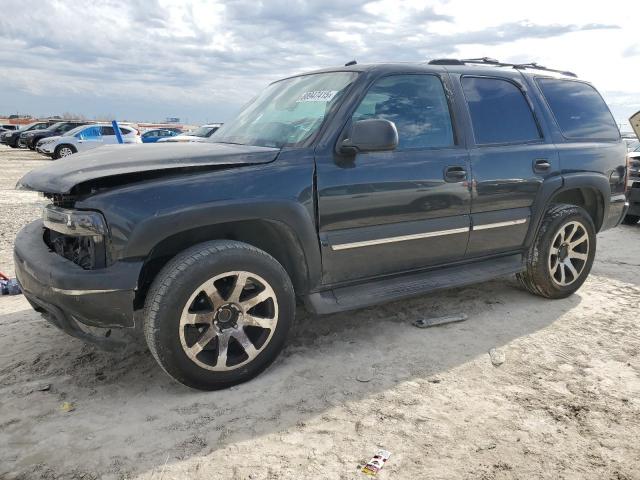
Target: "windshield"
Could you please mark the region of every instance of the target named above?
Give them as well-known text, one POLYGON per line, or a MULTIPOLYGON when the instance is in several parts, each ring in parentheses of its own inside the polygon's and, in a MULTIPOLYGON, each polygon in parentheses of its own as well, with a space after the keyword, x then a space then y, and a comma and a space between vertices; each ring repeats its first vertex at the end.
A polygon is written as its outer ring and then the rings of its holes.
POLYGON ((200 137, 207 137, 211 130, 215 129, 217 127, 207 126, 202 126, 186 134, 188 135, 200 137))
POLYGON ((91 125, 82 125, 63 133, 65 133, 64 137, 65 136, 73 136, 87 127, 91 125))
POLYGON ((353 72, 333 72, 329 73, 315 74, 286 79, 272 84, 242 110, 234 120, 224 125, 211 137, 213 142, 232 143, 272 147, 296 146, 302 143, 318 131, 327 113, 339 100, 358 74, 353 72))
POLYGON ((47 128, 45 129, 48 131, 54 131, 52 132, 59 131, 65 124, 66 126, 66 122, 59 122, 53 124, 47 128))
POLYGON ((28 124, 21 127, 18 129, 21 131, 29 130, 30 129, 38 124, 38 122, 34 122, 29 124, 28 124))

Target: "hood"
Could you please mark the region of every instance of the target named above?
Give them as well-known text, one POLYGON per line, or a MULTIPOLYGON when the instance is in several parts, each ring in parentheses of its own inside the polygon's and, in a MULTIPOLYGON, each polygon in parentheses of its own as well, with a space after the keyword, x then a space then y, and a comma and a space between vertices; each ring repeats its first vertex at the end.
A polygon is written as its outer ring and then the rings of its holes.
POLYGON ((154 143, 146 144, 109 145, 59 160, 46 167, 29 172, 17 183, 17 188, 57 194, 70 193, 73 188, 81 184, 88 183, 98 185, 102 183, 112 185, 118 183, 118 177, 123 177, 122 183, 127 183, 193 169, 213 169, 223 167, 269 163, 277 157, 279 149, 274 148, 218 143, 154 143))

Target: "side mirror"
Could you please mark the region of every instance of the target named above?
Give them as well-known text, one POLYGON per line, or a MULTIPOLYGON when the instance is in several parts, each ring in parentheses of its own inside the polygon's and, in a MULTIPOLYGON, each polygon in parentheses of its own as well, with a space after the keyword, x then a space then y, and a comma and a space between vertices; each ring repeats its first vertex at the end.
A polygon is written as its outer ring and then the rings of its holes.
POLYGON ((386 151, 394 150, 398 144, 398 133, 395 124, 390 121, 382 119, 368 119, 354 122, 351 127, 348 138, 344 139, 341 144, 340 149, 342 153, 353 155, 359 152, 386 151))

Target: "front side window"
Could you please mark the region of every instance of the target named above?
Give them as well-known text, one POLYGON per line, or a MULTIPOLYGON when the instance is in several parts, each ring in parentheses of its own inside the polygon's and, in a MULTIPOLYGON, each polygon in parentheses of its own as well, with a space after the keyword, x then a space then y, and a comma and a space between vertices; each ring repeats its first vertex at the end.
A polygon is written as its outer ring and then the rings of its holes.
POLYGON ((530 107, 522 91, 513 83, 507 80, 494 78, 472 77, 462 77, 462 84, 472 123, 476 144, 523 143, 540 140, 541 135, 530 107))
POLYGON ((454 142, 452 123, 444 88, 440 79, 433 75, 394 75, 380 79, 374 83, 354 113, 351 120, 356 121, 366 119, 383 119, 391 121, 396 125, 399 140, 398 149, 407 148, 439 148, 452 146, 454 142))
POLYGON ((99 126, 93 126, 83 130, 77 134, 78 138, 82 140, 95 140, 101 138, 102 134, 99 126))
POLYGON ((545 78, 537 78, 537 82, 564 136, 568 138, 583 139, 595 139, 616 140, 620 138, 619 130, 605 102, 596 90, 590 85, 582 82, 545 78))
POLYGON ((339 101, 357 76, 355 72, 328 72, 291 78, 273 83, 243 109, 234 120, 225 124, 211 136, 212 141, 223 143, 235 143, 271 147, 299 146, 319 130, 327 114, 339 101))

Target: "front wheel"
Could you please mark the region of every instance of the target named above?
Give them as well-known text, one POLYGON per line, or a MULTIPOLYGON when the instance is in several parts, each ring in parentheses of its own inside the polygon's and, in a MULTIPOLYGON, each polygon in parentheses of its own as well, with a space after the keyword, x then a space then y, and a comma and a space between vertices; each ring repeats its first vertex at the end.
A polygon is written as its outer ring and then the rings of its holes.
POLYGON ((531 293, 548 298, 565 298, 579 289, 589 275, 594 259, 596 248, 596 240, 595 227, 589 214, 582 208, 574 205, 556 204, 547 211, 535 240, 529 251, 525 256, 525 270, 517 275, 519 282, 531 293))
POLYGON ((202 390, 214 390, 228 387, 248 380, 256 376, 273 362, 284 346, 295 317, 295 299, 292 284, 283 267, 272 257, 265 252, 247 244, 234 241, 211 241, 193 247, 178 255, 165 266, 155 279, 145 302, 144 327, 147 343, 155 359, 169 375, 182 384, 202 390))
POLYGON ((66 157, 74 154, 77 150, 71 145, 61 145, 55 148, 53 159, 58 159, 66 157))

